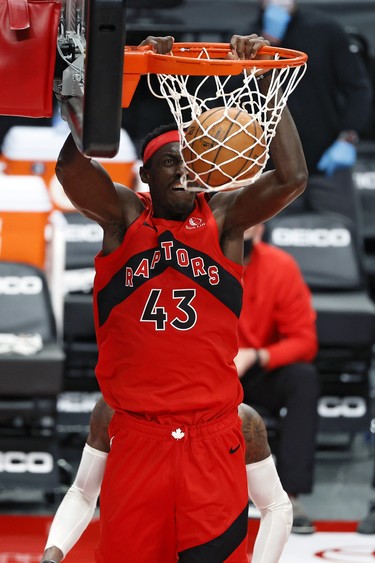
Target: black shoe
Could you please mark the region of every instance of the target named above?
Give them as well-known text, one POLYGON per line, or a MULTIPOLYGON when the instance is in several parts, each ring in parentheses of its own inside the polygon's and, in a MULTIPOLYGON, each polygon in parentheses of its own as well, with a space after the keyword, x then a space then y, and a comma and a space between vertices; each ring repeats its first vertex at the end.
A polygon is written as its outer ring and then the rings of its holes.
POLYGON ((368 513, 359 523, 357 528, 357 532, 361 534, 375 534, 375 501, 372 501, 370 504, 368 513))
POLYGON ((313 534, 316 530, 316 529, 311 519, 309 518, 301 504, 294 496, 290 498, 292 504, 293 512, 293 522, 291 532, 297 534, 313 534))

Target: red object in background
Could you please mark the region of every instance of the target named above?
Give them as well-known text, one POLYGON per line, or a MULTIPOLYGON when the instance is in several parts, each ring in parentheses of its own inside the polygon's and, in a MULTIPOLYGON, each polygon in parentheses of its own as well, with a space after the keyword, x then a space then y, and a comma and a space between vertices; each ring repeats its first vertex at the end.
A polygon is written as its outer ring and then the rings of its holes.
MULTIPOLYGON (((0 561, 3 563, 40 563, 52 518, 52 516, 36 516, 0 515, 0 534, 1 538, 0 555, 0 561)), ((99 520, 94 519, 90 524, 78 542, 65 558, 63 563, 81 563, 84 561, 94 561, 94 551, 99 535, 99 520)))
POLYGON ((61 7, 61 0, 0 0, 0 115, 9 115, 27 117, 52 117, 53 81, 55 64, 58 26, 61 7))
MULTIPOLYGON (((44 549, 52 516, 38 516, 0 515, 0 563, 39 563, 44 549)), ((64 559, 64 563, 94 562, 94 552, 99 536, 99 520, 94 518, 78 542, 64 559)), ((318 532, 355 532, 358 523, 353 521, 328 521, 324 522, 315 522, 318 532)), ((252 549, 259 526, 259 520, 249 519, 248 532, 248 543, 250 562, 252 549)))

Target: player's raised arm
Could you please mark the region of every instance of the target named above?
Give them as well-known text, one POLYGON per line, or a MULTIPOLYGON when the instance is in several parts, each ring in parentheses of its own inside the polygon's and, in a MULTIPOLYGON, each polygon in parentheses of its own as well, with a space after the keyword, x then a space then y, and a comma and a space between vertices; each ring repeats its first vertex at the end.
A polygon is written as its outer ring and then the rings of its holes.
MULTIPOLYGON (((242 221, 245 227, 247 222, 249 226, 262 222, 272 217, 288 205, 302 193, 306 186, 308 174, 303 150, 297 130, 289 110, 285 107, 276 130, 276 134, 271 143, 270 150, 274 169, 263 173, 255 183, 241 191, 236 202, 236 208, 237 221, 242 221)), ((265 77, 262 87, 267 88, 268 77, 265 77)))
MULTIPOLYGON (((226 205, 224 230, 235 228, 245 229, 253 225, 264 221, 275 215, 290 203, 304 191, 307 181, 307 170, 303 150, 295 124, 287 107, 285 107, 270 146, 270 152, 275 169, 263 173, 255 183, 241 190, 219 194, 220 200, 217 195, 217 206, 221 199, 226 205)), ((268 41, 255 35, 248 36, 233 36, 231 44, 233 50, 237 49, 240 57, 253 58, 262 46, 268 45, 268 41)), ((266 94, 270 83, 270 76, 266 75, 258 81, 260 92, 266 94)))
POLYGON ((124 186, 114 184, 105 170, 97 161, 83 156, 76 146, 73 138, 70 134, 60 152, 56 166, 56 174, 66 194, 78 211, 95 221, 103 227, 105 238, 108 247, 107 251, 113 250, 122 239, 125 231, 128 227, 139 215, 143 209, 142 204, 133 191, 124 186), (113 240, 108 243, 109 238, 113 240))
MULTIPOLYGON (((70 134, 60 153, 56 166, 56 174, 66 194, 78 211, 99 223, 105 232, 114 229, 123 235, 125 230, 138 216, 143 211, 143 205, 133 191, 123 186, 113 183, 106 171, 98 162, 82 155, 77 148, 72 136, 70 134)), ((169 53, 173 46, 174 40, 173 36, 148 36, 140 45, 150 47, 155 53, 164 54, 169 53)), ((59 97, 60 103, 64 104, 64 97, 59 97)))

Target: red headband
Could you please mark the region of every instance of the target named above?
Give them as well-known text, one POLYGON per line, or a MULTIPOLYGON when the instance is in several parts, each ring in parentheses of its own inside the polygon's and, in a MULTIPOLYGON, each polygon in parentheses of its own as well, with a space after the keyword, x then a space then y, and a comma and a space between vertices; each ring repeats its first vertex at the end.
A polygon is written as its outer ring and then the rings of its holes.
POLYGON ((149 160, 156 151, 166 144, 173 142, 179 142, 180 140, 179 134, 178 130, 171 130, 156 137, 149 142, 146 146, 144 151, 143 162, 144 165, 149 160))

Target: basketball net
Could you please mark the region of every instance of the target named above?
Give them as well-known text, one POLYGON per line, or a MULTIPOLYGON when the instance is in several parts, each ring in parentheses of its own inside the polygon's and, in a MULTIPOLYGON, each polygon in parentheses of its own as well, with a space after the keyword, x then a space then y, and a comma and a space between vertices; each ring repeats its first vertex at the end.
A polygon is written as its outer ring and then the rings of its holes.
MULTIPOLYGON (((157 78, 155 87, 151 82, 153 74, 148 74, 148 85, 153 95, 166 100, 177 124, 180 135, 181 152, 186 171, 181 180, 183 187, 190 191, 218 191, 238 188, 254 183, 262 173, 268 161, 270 145, 288 98, 302 78, 306 69, 306 63, 298 66, 285 66, 281 68, 273 68, 268 76, 269 86, 266 93, 261 92, 259 74, 263 73, 261 66, 243 70, 242 74, 234 76, 188 76, 172 74, 154 74, 157 78), (241 151, 231 148, 229 160, 217 164, 204 157, 212 148, 213 144, 218 147, 225 147, 226 139, 220 141, 211 134, 212 121, 207 129, 201 124, 199 134, 194 137, 194 142, 186 140, 185 133, 188 127, 204 112, 218 106, 225 107, 225 118, 232 120, 237 126, 234 135, 246 133, 248 143, 241 151), (231 118, 226 112, 231 108, 247 111, 262 128, 262 135, 258 138, 250 133, 251 128, 246 127, 231 118), (219 170, 225 177, 225 182, 216 188, 206 183, 203 177, 193 169, 198 161, 204 162, 205 174, 219 170), (246 177, 233 178, 225 172, 225 165, 239 157, 248 161, 246 177), (195 140, 208 140, 209 150, 198 153, 194 150, 195 140), (251 148, 259 144, 257 147, 255 159, 251 157, 251 148), (184 156, 184 148, 190 149, 186 153, 190 155, 188 160, 184 156)), ((203 47, 200 57, 209 58, 209 52, 203 47)), ((214 124, 219 124, 223 117, 214 124)))

